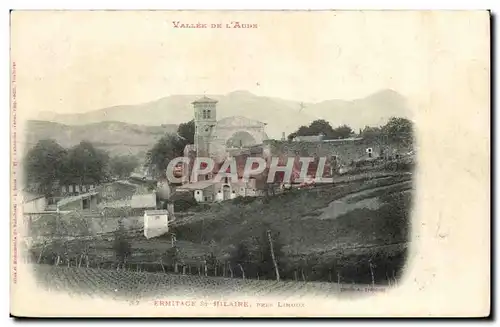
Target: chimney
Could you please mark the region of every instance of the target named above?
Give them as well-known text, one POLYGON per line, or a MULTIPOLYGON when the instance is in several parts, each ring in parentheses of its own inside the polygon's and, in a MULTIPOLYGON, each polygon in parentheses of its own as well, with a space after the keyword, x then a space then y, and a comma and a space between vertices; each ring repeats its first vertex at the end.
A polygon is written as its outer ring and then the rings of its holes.
POLYGON ((281 140, 284 141, 286 140, 285 133, 286 132, 282 132, 282 136, 281 140))

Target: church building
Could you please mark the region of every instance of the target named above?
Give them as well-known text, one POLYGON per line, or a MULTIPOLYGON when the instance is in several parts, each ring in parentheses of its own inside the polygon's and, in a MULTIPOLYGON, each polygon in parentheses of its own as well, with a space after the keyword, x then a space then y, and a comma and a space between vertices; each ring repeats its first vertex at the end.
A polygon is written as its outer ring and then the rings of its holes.
POLYGON ((205 96, 193 102, 195 127, 195 142, 194 146, 197 156, 214 158, 214 160, 222 160, 227 157, 232 149, 242 148, 263 143, 268 138, 265 132, 265 123, 239 116, 228 117, 217 121, 217 101, 205 96))
POLYGON ((268 139, 265 129, 265 123, 239 116, 231 116, 217 121, 217 105, 218 101, 205 96, 192 103, 194 110, 195 133, 193 145, 187 145, 184 151, 184 156, 190 158, 191 164, 183 166, 183 185, 177 188, 178 191, 186 191, 193 192, 195 199, 199 202, 206 202, 227 200, 239 196, 250 196, 260 193, 256 188, 254 179, 248 182, 225 180, 215 184, 207 180, 214 178, 212 174, 191 178, 192 165, 196 157, 210 157, 216 162, 215 172, 221 166, 225 159, 231 157, 233 153, 241 149, 261 144, 268 139))

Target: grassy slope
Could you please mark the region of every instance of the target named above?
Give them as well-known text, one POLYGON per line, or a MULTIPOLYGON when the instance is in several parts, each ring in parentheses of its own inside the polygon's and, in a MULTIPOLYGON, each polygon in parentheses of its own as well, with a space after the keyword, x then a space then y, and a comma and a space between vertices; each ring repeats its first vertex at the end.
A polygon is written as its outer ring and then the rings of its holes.
MULTIPOLYGON (((333 220, 304 219, 318 214, 319 210, 327 206, 330 202, 354 191, 394 184, 410 180, 411 176, 406 175, 368 181, 360 181, 337 187, 324 187, 316 189, 298 191, 277 195, 271 199, 259 198, 252 198, 239 200, 214 206, 209 211, 197 213, 193 218, 193 223, 180 226, 173 229, 179 239, 200 243, 206 243, 215 242, 223 247, 228 248, 253 235, 260 235, 265 227, 279 232, 281 240, 287 247, 287 252, 294 253, 310 252, 311 247, 320 245, 322 249, 332 244, 352 246, 358 244, 384 244, 390 241, 385 235, 384 227, 388 224, 382 225, 382 230, 377 230, 379 221, 376 216, 370 217, 369 212, 374 210, 359 209, 333 220)), ((401 190, 397 188, 381 191, 373 196, 401 190)))

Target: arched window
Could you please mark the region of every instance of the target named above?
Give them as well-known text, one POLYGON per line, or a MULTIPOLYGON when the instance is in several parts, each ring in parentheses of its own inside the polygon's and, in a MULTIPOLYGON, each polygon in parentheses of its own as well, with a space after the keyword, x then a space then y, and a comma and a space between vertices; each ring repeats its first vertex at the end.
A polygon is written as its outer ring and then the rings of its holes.
POLYGON ((211 110, 207 110, 207 117, 205 118, 210 118, 211 114, 211 110))

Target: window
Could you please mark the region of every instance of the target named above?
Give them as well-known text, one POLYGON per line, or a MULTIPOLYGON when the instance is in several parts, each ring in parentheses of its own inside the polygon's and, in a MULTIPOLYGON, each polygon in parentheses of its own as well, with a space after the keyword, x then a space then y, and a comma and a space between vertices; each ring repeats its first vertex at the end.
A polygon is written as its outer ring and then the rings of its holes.
POLYGON ((205 118, 210 118, 211 114, 211 110, 207 110, 207 117, 205 118))
POLYGON ((206 197, 204 199, 206 203, 208 201, 208 197, 206 197))
POLYGON ((203 110, 202 118, 205 119, 207 118, 207 110, 203 110))

